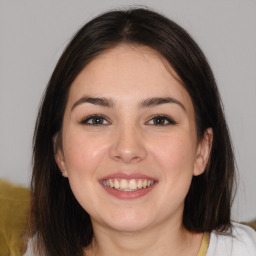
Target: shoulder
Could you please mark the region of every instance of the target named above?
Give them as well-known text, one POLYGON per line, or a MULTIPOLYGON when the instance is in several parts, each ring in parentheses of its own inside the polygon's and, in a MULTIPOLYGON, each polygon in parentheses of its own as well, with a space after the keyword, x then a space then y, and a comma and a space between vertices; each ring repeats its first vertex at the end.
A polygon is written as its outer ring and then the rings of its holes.
POLYGON ((251 256, 256 256, 256 232, 251 228, 247 226, 237 223, 233 222, 233 227, 231 235, 220 234, 219 232, 214 231, 210 234, 210 238, 209 247, 207 252, 207 256, 216 256, 220 255, 231 256, 240 256, 244 255, 251 256))
POLYGON ((34 239, 29 239, 27 246, 27 250, 26 251, 23 255, 24 256, 32 256, 33 255, 32 250, 32 240, 34 239))
MULTIPOLYGON (((28 240, 27 247, 27 249, 25 253, 24 252, 23 256, 32 256, 39 255, 36 251, 35 249, 36 247, 36 235, 32 237, 28 240)), ((39 254, 41 255, 43 254, 39 254)))

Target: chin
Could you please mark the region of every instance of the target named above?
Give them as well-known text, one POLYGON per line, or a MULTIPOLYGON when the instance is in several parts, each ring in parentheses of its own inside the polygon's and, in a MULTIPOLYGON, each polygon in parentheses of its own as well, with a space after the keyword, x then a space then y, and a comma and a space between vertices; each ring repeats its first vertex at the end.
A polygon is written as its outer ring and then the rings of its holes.
POLYGON ((127 222, 120 222, 110 223, 109 227, 119 232, 138 232, 147 229, 150 225, 147 223, 143 223, 138 221, 134 222, 129 222, 125 221, 127 222))
POLYGON ((144 214, 132 212, 127 213, 121 213, 112 215, 109 219, 109 221, 105 220, 106 224, 111 228, 117 231, 122 232, 137 232, 146 229, 153 224, 153 216, 149 216, 144 214))

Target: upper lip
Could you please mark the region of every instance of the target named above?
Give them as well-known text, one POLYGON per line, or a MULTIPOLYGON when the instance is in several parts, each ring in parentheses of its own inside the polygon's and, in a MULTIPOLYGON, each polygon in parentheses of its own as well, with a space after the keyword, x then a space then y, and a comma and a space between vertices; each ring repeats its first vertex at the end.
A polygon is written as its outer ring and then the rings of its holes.
POLYGON ((115 179, 124 179, 128 180, 135 179, 143 179, 152 180, 156 181, 157 179, 153 177, 151 177, 147 175, 139 173, 134 173, 128 174, 120 172, 116 172, 118 173, 113 173, 108 175, 101 178, 100 179, 100 180, 115 179))

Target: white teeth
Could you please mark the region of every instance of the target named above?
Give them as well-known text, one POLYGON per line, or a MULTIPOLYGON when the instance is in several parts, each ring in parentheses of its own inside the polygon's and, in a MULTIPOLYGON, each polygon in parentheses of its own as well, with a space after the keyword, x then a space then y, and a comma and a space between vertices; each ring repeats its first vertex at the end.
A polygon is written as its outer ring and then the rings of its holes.
POLYGON ((129 185, 127 181, 128 180, 122 179, 120 182, 120 189, 125 190, 123 189, 128 189, 129 185))
POLYGON ((114 186, 114 184, 112 180, 109 180, 109 185, 112 189, 114 186))
POLYGON ((153 180, 141 179, 136 180, 136 179, 127 180, 125 179, 108 179, 103 181, 103 185, 108 187, 117 189, 118 190, 128 191, 132 191, 140 189, 149 187, 153 185, 154 183, 154 181, 153 180))
POLYGON ((142 182, 141 178, 140 180, 139 180, 137 185, 138 189, 141 189, 143 185, 142 182))
POLYGON ((115 179, 114 182, 114 188, 119 189, 120 187, 119 181, 115 179))
POLYGON ((137 185, 135 179, 131 179, 133 180, 130 180, 129 185, 129 189, 132 190, 136 189, 137 187, 137 185))

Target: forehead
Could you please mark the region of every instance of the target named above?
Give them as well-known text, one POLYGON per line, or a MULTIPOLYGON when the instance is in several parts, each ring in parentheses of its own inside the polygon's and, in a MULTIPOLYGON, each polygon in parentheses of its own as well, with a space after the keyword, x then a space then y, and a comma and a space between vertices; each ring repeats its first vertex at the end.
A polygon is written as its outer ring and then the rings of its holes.
POLYGON ((69 97, 69 100, 74 101, 80 97, 88 94, 93 97, 106 97, 129 101, 129 99, 133 101, 142 97, 164 97, 168 96, 175 97, 185 103, 191 104, 191 100, 187 92, 181 83, 179 78, 173 69, 159 53, 149 47, 134 45, 119 45, 99 55, 88 64, 76 78, 72 84, 69 97))

